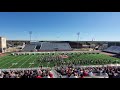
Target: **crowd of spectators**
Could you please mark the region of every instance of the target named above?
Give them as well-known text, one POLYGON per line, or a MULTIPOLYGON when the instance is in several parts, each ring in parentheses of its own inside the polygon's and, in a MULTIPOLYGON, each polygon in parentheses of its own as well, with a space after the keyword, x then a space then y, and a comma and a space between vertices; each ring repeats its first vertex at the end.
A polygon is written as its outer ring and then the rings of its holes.
POLYGON ((112 66, 104 67, 77 67, 69 66, 65 67, 61 66, 63 67, 56 67, 56 71, 63 76, 65 77, 63 78, 89 78, 87 77, 92 78, 101 78, 99 77, 106 78, 120 78, 120 67, 110 67, 112 66))
POLYGON ((0 71, 0 78, 53 78, 53 73, 49 70, 51 69, 39 69, 35 70, 12 70, 0 71))
MULTIPOLYGON (((81 67, 69 65, 70 66, 65 66, 55 67, 54 70, 56 70, 59 76, 56 78, 101 78, 99 77, 104 78, 120 78, 120 67, 118 66, 114 67, 116 66, 108 66, 104 67, 106 66, 98 67, 81 67)), ((51 72, 51 69, 46 68, 48 69, 38 68, 40 69, 30 70, 8 70, 0 71, 0 78, 54 78, 53 72, 51 72)))

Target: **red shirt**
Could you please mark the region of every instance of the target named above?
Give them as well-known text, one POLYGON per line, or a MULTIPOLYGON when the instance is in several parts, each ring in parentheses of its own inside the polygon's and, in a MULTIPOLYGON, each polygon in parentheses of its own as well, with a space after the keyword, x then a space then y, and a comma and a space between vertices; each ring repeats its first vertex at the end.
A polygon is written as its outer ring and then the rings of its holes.
POLYGON ((84 71, 83 74, 84 76, 88 76, 88 73, 84 71))
POLYGON ((49 74, 50 78, 53 78, 53 74, 51 73, 49 74))
POLYGON ((43 78, 41 76, 37 76, 36 78, 43 78))

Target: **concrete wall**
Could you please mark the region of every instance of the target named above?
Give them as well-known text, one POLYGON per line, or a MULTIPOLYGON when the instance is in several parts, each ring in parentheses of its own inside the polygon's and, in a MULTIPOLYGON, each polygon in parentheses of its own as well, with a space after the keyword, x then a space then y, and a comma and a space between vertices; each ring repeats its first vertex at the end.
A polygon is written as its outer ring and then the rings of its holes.
POLYGON ((6 38, 2 37, 0 37, 0 52, 4 53, 7 47, 6 42, 6 38))

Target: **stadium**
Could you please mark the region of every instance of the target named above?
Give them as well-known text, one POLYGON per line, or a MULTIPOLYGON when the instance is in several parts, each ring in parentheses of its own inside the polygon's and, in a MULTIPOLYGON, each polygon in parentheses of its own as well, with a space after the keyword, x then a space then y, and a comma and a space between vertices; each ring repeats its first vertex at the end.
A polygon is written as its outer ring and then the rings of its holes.
MULTIPOLYGON (((119 67, 120 59, 118 56, 119 56, 120 50, 120 46, 110 46, 109 43, 99 42, 104 44, 101 44, 101 46, 96 43, 98 42, 88 42, 91 44, 87 45, 83 43, 85 43, 87 42, 80 42, 56 41, 44 41, 40 42, 22 41, 14 41, 6 40, 6 38, 2 37, 1 38, 0 42, 1 44, 1 50, 0 65, 1 71, 12 70, 31 70, 38 69, 41 67, 45 68, 49 68, 53 70, 53 73, 56 73, 56 78, 58 78, 63 74, 57 69, 64 66, 65 68, 66 66, 83 68, 90 67, 108 67, 110 66, 115 67, 115 66, 119 67), (20 44, 17 45, 15 44, 16 42, 20 44), (108 46, 109 44, 109 48, 108 46)), ((108 77, 103 75, 103 76, 101 76, 105 78, 108 77)), ((93 78, 98 77, 96 76, 93 78)), ((63 77, 65 77, 64 74, 63 77)), ((100 78, 99 75, 98 78, 100 78)))
POLYGON ((119 32, 120 24, 119 26, 120 20, 119 13, 116 14, 112 13, 97 13, 91 12, 93 13, 76 12, 78 13, 71 12, 65 13, 59 12, 48 12, 50 13, 40 12, 37 13, 33 12, 27 12, 13 13, 15 12, 7 13, 1 12, 0 15, 0 78, 120 78, 120 45, 119 36, 120 30, 119 32))

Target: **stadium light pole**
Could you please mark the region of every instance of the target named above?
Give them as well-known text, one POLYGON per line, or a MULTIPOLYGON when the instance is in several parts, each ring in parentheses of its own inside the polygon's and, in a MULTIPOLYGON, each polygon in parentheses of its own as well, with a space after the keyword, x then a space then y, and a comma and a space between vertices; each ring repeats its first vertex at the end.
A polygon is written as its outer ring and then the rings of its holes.
POLYGON ((77 50, 78 48, 79 41, 78 43, 79 40, 79 37, 80 33, 78 31, 77 36, 78 36, 77 41, 77 50))
POLYGON ((30 38, 30 42, 31 40, 32 31, 29 31, 30 38))
POLYGON ((92 38, 92 45, 94 41, 94 38, 92 38))

